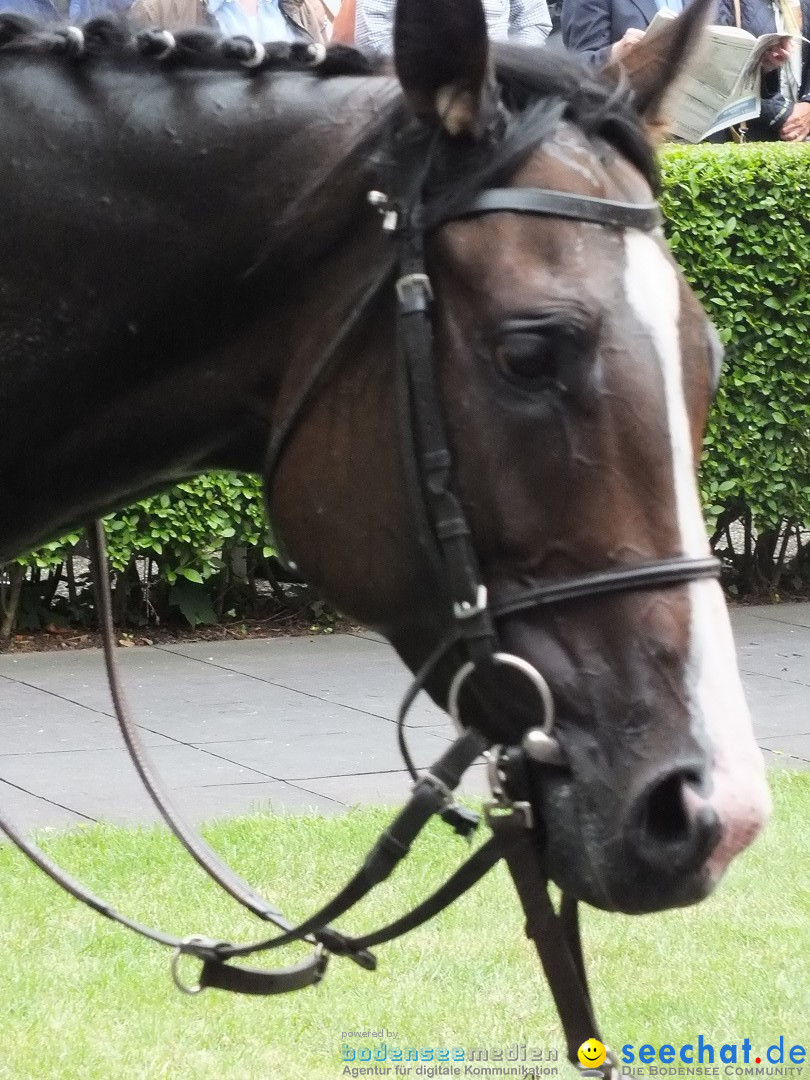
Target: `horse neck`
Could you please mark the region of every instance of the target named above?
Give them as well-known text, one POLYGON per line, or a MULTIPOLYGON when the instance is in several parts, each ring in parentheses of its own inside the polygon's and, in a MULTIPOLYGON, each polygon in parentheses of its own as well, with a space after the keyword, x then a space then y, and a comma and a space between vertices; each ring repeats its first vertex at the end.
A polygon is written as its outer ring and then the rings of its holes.
POLYGON ((0 527, 0 560, 180 478, 213 466, 258 472, 269 434, 272 412, 290 363, 301 363, 301 350, 331 274, 329 309, 339 310, 342 291, 351 298, 352 278, 346 244, 365 241, 350 232, 369 182, 364 169, 349 165, 352 153, 392 96, 392 80, 341 78, 327 81, 290 73, 252 81, 233 73, 116 71, 110 64, 85 73, 81 82, 18 59, 0 72, 0 85, 27 107, 4 119, 4 159, 0 166, 0 257, 5 287, 0 293, 0 431, 0 504, 13 509, 0 527))

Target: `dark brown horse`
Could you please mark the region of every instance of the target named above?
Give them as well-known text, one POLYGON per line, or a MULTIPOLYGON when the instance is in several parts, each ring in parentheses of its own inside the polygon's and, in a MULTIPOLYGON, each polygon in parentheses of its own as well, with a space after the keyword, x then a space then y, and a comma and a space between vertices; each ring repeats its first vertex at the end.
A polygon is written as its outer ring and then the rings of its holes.
MULTIPOLYGON (((501 211, 470 217, 459 211, 481 189, 535 189, 647 205, 657 180, 645 130, 699 31, 705 3, 635 55, 635 75, 601 82, 552 52, 488 46, 480 0, 400 0, 395 77, 346 49, 311 58, 305 50, 269 49, 263 62, 248 44, 192 33, 138 39, 98 22, 77 36, 0 17, 0 506, 0 561, 184 476, 215 467, 261 472, 270 441, 312 369, 348 327, 333 363, 298 414, 269 486, 274 525, 292 559, 333 604, 384 633, 412 669, 421 665, 446 630, 449 595, 417 538, 397 414, 392 243, 366 193, 416 174, 444 223, 426 236, 440 396, 452 450, 454 487, 469 524, 483 580, 496 600, 527 579, 551 580, 708 551, 694 473, 719 362, 708 320, 667 252, 660 231, 501 211)), ((625 591, 516 612, 498 620, 503 647, 534 665, 552 687, 566 768, 536 768, 531 799, 544 827, 550 875, 570 893, 609 909, 647 910, 700 899, 758 831, 768 812, 768 791, 738 677, 728 619, 718 583, 702 581, 625 591)), ((464 696, 464 718, 498 741, 515 743, 538 720, 524 685, 503 675, 480 679, 464 696)), ((436 668, 428 688, 442 705, 461 659, 452 649, 436 668)))

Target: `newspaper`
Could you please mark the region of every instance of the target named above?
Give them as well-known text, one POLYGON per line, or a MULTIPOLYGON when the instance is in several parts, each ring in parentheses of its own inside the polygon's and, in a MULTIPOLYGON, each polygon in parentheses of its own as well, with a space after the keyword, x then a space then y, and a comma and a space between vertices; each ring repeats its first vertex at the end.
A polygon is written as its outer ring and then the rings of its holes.
MULTIPOLYGON (((710 26, 704 30, 704 41, 695 58, 667 96, 665 112, 668 116, 668 126, 671 133, 687 142, 696 143, 720 130, 758 116, 761 108, 760 88, 761 64, 764 54, 791 36, 777 33, 766 34, 757 38, 739 27, 710 26)), ((677 15, 665 8, 657 12, 644 37, 654 36, 677 15)))

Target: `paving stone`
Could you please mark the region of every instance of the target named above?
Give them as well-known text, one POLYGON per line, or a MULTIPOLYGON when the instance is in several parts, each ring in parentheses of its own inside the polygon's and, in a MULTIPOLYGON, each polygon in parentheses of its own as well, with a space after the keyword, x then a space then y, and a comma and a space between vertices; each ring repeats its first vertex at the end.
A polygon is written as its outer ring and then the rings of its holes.
MULTIPOLYGON (((0 755, 62 750, 75 751, 123 747, 123 740, 115 719, 33 687, 0 677, 0 755)), ((163 735, 140 729, 145 743, 151 746, 169 742, 163 735)))
POLYGON ((737 609, 753 612, 753 617, 768 621, 778 622, 803 628, 810 629, 810 605, 805 603, 786 603, 777 605, 759 606, 747 609, 737 609))
MULTIPOLYGON (((353 728, 348 732, 277 739, 222 743, 207 747, 233 762, 258 770, 276 778, 294 780, 369 772, 387 772, 400 769, 402 762, 393 727, 389 725, 382 731, 379 721, 358 717, 353 728)), ((431 765, 447 747, 446 739, 417 729, 409 733, 408 744, 417 769, 431 765)))
POLYGON ((272 780, 261 782, 250 781, 238 784, 216 784, 184 788, 182 794, 183 816, 196 823, 216 820, 228 816, 245 815, 257 812, 288 813, 314 813, 331 816, 344 810, 346 806, 341 802, 294 785, 272 780))
MULTIPOLYGON (((56 803, 33 795, 0 779, 0 808, 16 828, 27 831, 43 828, 64 827, 85 823, 88 819, 56 803)), ((5 834, 0 831, 0 842, 6 842, 5 834)))
POLYGON ((810 771, 810 761, 802 758, 795 757, 778 750, 770 750, 765 746, 763 752, 766 766, 771 769, 787 769, 801 772, 810 771))
POLYGON ((786 754, 805 762, 806 766, 810 768, 810 730, 801 735, 785 736, 783 735, 762 740, 761 744, 763 748, 775 753, 786 754))
MULTIPOLYGON (((125 750, 92 750, 75 753, 47 753, 3 756, 0 760, 0 777, 43 799, 47 799, 97 820, 122 822, 159 820, 159 816, 145 792, 125 750)), ((183 814, 192 802, 191 792, 196 788, 238 784, 248 781, 265 782, 270 778, 248 768, 184 745, 170 744, 152 748, 152 759, 165 788, 176 797, 177 806, 183 814)))
MULTIPOLYGON (((410 677, 390 647, 372 633, 128 649, 119 652, 125 682, 146 743, 150 744, 158 771, 189 819, 198 820, 265 807, 328 813, 359 802, 401 803, 410 790, 410 778, 401 767, 392 720, 410 677)), ((122 821, 153 821, 157 817, 121 748, 99 651, 0 655, 0 795, 24 827, 71 824, 86 817, 122 821)), ((751 704, 756 731, 770 766, 810 769, 810 604, 733 609, 732 618, 747 695, 751 704)), ((453 727, 442 712, 420 698, 408 739, 418 767, 430 765, 453 737, 453 727)), ((476 765, 471 783, 474 791, 485 794, 484 770, 476 765)))
MULTIPOLYGON (((395 770, 388 773, 354 774, 299 781, 299 786, 315 793, 339 800, 349 806, 367 804, 401 806, 410 794, 411 780, 406 770, 395 770)), ((469 797, 483 797, 489 794, 484 765, 472 765, 459 788, 460 793, 469 797)))
POLYGON ((808 632, 795 627, 771 624, 775 628, 773 632, 757 635, 757 639, 752 641, 742 640, 737 647, 738 662, 742 673, 766 675, 810 688, 810 644, 808 632))
MULTIPOLYGON (((411 681, 411 675, 389 645, 376 637, 370 639, 353 635, 325 635, 314 637, 255 639, 243 642, 222 642, 215 645, 195 644, 170 646, 172 652, 206 662, 212 662, 224 668, 293 689, 309 696, 392 720, 396 718, 398 707, 411 681)), ((408 721, 409 726, 435 725, 446 720, 445 714, 433 704, 425 694, 421 694, 410 711, 408 721)))
POLYGON ((781 735, 796 735, 810 730, 810 688, 769 676, 750 674, 743 676, 743 685, 753 719, 755 736, 760 739, 781 735))

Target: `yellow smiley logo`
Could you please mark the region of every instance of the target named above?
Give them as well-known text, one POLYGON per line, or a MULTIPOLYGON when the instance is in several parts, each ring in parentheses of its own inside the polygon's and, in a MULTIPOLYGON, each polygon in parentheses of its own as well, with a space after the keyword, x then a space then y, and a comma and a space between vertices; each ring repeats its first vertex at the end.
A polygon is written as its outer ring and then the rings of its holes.
POLYGON ((579 1048, 577 1054, 580 1063, 587 1068, 598 1068, 603 1064, 606 1058, 606 1048, 601 1042, 592 1038, 582 1044, 579 1048))

